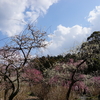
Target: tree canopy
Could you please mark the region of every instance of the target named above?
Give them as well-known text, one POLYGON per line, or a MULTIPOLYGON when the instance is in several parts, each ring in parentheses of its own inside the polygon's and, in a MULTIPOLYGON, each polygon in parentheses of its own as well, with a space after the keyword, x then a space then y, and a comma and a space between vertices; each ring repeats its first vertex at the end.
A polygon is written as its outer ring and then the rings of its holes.
POLYGON ((84 58, 88 57, 87 61, 88 67, 88 72, 100 71, 100 31, 96 31, 94 32, 88 37, 86 42, 85 42, 81 45, 80 52, 82 59, 86 59, 84 58))

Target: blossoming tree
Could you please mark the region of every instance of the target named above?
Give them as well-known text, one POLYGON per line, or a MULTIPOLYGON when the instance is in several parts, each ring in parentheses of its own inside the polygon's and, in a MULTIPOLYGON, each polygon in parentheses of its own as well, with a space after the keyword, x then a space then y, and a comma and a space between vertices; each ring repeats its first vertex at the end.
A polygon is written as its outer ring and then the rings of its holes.
MULTIPOLYGON (((20 80, 21 74, 25 66, 29 63, 31 59, 30 57, 32 50, 34 50, 36 48, 42 48, 43 46, 43 48, 48 44, 45 42, 46 32, 42 32, 32 25, 30 24, 28 24, 25 30, 21 33, 20 34, 13 37, 11 37, 11 39, 10 43, 2 48, 1 47, 0 54, 0 77, 4 80, 0 82, 2 83, 1 87, 4 87, 5 88, 4 99, 5 100, 13 100, 14 98, 18 93, 20 89, 20 80), (14 78, 11 77, 14 76, 14 78), (10 93, 9 91, 10 91, 11 91, 10 93), (9 93, 8 95, 8 91, 9 93), (18 53, 20 54, 17 54, 18 53)), ((37 73, 33 74, 35 75, 37 73)), ((36 76, 32 76, 34 77, 36 76)), ((27 71, 28 73, 28 70, 27 71)), ((35 80, 36 82, 36 79, 35 80)))

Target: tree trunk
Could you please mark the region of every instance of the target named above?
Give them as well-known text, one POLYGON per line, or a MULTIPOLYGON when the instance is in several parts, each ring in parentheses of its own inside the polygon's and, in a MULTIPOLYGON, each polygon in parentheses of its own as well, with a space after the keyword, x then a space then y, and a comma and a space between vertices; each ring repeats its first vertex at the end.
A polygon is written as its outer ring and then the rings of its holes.
POLYGON ((73 81, 72 81, 69 87, 68 91, 66 95, 66 100, 69 100, 70 95, 72 87, 74 83, 73 81))

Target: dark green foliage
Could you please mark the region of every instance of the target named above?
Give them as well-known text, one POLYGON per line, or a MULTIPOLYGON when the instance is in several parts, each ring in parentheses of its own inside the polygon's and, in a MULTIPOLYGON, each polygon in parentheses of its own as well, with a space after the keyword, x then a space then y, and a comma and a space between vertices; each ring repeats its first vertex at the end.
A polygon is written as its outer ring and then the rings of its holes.
POLYGON ((42 72, 44 72, 45 69, 51 68, 52 70, 53 65, 58 62, 62 62, 60 63, 64 62, 65 63, 69 61, 69 59, 74 59, 74 61, 78 60, 79 58, 78 59, 77 54, 73 53, 74 54, 69 53, 64 56, 62 55, 54 56, 50 56, 48 55, 47 57, 43 56, 38 58, 36 58, 32 60, 31 61, 29 66, 33 67, 41 71, 42 72))
POLYGON ((68 54, 67 53, 63 59, 64 63, 65 62, 69 61, 69 59, 74 59, 74 61, 80 60, 80 58, 76 55, 78 54, 72 53, 74 54, 69 53, 68 54))
POLYGON ((45 69, 53 67, 53 65, 56 61, 54 57, 50 56, 52 57, 49 56, 45 57, 46 56, 41 56, 43 57, 33 59, 31 62, 31 66, 41 71, 42 73, 45 69), (32 65, 32 63, 33 63, 33 64, 32 65))
POLYGON ((88 57, 87 62, 88 68, 87 73, 95 72, 96 71, 100 71, 100 31, 96 31, 94 32, 88 37, 86 42, 84 42, 81 46, 80 52, 82 60, 83 58, 84 60, 87 56, 88 57))

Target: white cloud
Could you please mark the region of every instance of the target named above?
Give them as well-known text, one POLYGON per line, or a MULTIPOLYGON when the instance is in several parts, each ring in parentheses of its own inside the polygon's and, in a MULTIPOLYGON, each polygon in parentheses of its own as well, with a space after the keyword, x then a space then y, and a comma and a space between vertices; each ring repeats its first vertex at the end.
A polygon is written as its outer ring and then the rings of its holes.
POLYGON ((51 42, 50 40, 51 44, 47 47, 47 51, 46 49, 44 53, 45 55, 49 54, 52 55, 56 55, 66 52, 66 51, 71 49, 77 45, 81 44, 84 40, 85 41, 88 36, 94 31, 100 31, 100 6, 96 6, 95 9, 94 9, 89 13, 87 21, 90 23, 90 27, 83 27, 79 25, 75 25, 71 27, 66 27, 61 25, 57 26, 57 28, 52 35, 49 35, 49 38, 51 38, 51 42))
POLYGON ((22 30, 24 25, 26 24, 22 22, 25 22, 26 20, 29 21, 33 21, 37 19, 41 14, 46 14, 46 13, 49 8, 53 3, 57 3, 58 0, 0 0, 0 31, 1 31, 9 36, 11 36, 17 34, 22 30))
POLYGON ((47 50, 45 50, 44 54, 47 55, 45 54, 56 55, 61 54, 66 52, 66 51, 71 49, 71 48, 76 46, 83 42, 84 40, 85 38, 86 40, 87 35, 90 34, 91 30, 90 28, 84 27, 77 25, 76 25, 72 27, 67 27, 60 25, 58 27, 57 25, 57 30, 54 31, 53 35, 49 35, 50 39, 51 37, 51 42, 50 40, 51 44, 49 46, 48 44, 47 50))
POLYGON ((92 31, 100 31, 100 6, 96 6, 95 9, 94 9, 91 11, 90 11, 88 19, 88 23, 89 21, 91 26, 92 31))

